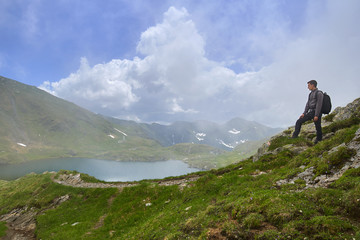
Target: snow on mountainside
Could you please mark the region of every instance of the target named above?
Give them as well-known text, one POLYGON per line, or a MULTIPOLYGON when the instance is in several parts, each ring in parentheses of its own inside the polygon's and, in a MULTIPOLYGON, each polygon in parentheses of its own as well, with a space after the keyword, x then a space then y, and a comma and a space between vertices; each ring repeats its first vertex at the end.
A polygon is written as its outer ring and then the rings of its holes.
POLYGON ((195 135, 198 140, 199 141, 203 141, 205 139, 206 135, 205 133, 196 133, 195 135))
POLYGON ((181 143, 188 143, 203 144, 226 150, 231 150, 240 144, 242 144, 248 141, 257 141, 274 135, 282 130, 278 128, 271 128, 255 122, 249 121, 239 118, 235 118, 223 124, 219 124, 207 121, 187 122, 183 121, 174 123, 170 125, 152 124, 138 123, 130 121, 114 119, 110 120, 124 126, 131 126, 131 129, 138 129, 134 132, 140 136, 155 140, 166 147, 181 143))
POLYGON ((235 134, 239 134, 242 132, 240 131, 239 131, 234 128, 233 129, 228 131, 229 133, 233 134, 237 135, 235 134))

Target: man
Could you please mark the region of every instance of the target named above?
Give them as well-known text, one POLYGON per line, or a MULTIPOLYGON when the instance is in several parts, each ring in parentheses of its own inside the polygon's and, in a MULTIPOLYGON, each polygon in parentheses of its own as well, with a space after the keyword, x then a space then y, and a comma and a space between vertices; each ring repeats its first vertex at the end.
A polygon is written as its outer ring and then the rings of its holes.
POLYGON ((322 140, 321 115, 322 116, 321 110, 322 106, 323 98, 323 94, 317 87, 317 81, 315 80, 311 80, 307 83, 308 85, 308 89, 312 92, 310 92, 308 100, 306 104, 304 113, 303 113, 297 121, 295 126, 295 130, 291 138, 295 138, 299 135, 302 124, 307 121, 313 119, 316 128, 317 138, 316 136, 315 144, 322 140))

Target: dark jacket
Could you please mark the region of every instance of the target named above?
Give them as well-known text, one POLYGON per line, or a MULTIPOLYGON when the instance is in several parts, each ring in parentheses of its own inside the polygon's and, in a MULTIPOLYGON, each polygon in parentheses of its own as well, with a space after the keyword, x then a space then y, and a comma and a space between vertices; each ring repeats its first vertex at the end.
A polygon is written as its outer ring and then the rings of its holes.
POLYGON ((321 111, 323 99, 323 95, 322 91, 321 91, 316 88, 316 89, 311 91, 309 95, 308 101, 306 104, 304 114, 305 114, 309 111, 315 111, 315 116, 319 117, 321 115, 321 111))

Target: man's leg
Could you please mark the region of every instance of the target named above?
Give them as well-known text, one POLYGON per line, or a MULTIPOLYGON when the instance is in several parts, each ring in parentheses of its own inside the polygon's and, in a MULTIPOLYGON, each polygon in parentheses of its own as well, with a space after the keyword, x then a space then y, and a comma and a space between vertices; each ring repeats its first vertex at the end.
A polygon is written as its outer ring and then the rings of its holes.
POLYGON ((310 112, 306 114, 305 114, 303 118, 299 118, 296 123, 295 128, 295 130, 292 136, 294 138, 298 137, 299 134, 301 129, 302 124, 307 121, 314 118, 314 112, 310 112))
POLYGON ((322 133, 321 120, 321 116, 317 119, 319 120, 313 123, 315 123, 316 131, 317 135, 316 142, 322 141, 322 133))

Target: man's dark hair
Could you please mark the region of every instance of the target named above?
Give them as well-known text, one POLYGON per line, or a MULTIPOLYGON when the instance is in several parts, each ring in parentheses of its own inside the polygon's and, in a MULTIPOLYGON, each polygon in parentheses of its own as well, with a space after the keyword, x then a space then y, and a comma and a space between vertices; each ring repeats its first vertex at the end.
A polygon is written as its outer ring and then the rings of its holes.
POLYGON ((315 86, 316 88, 317 86, 317 81, 315 80, 311 80, 307 83, 309 83, 315 86))

